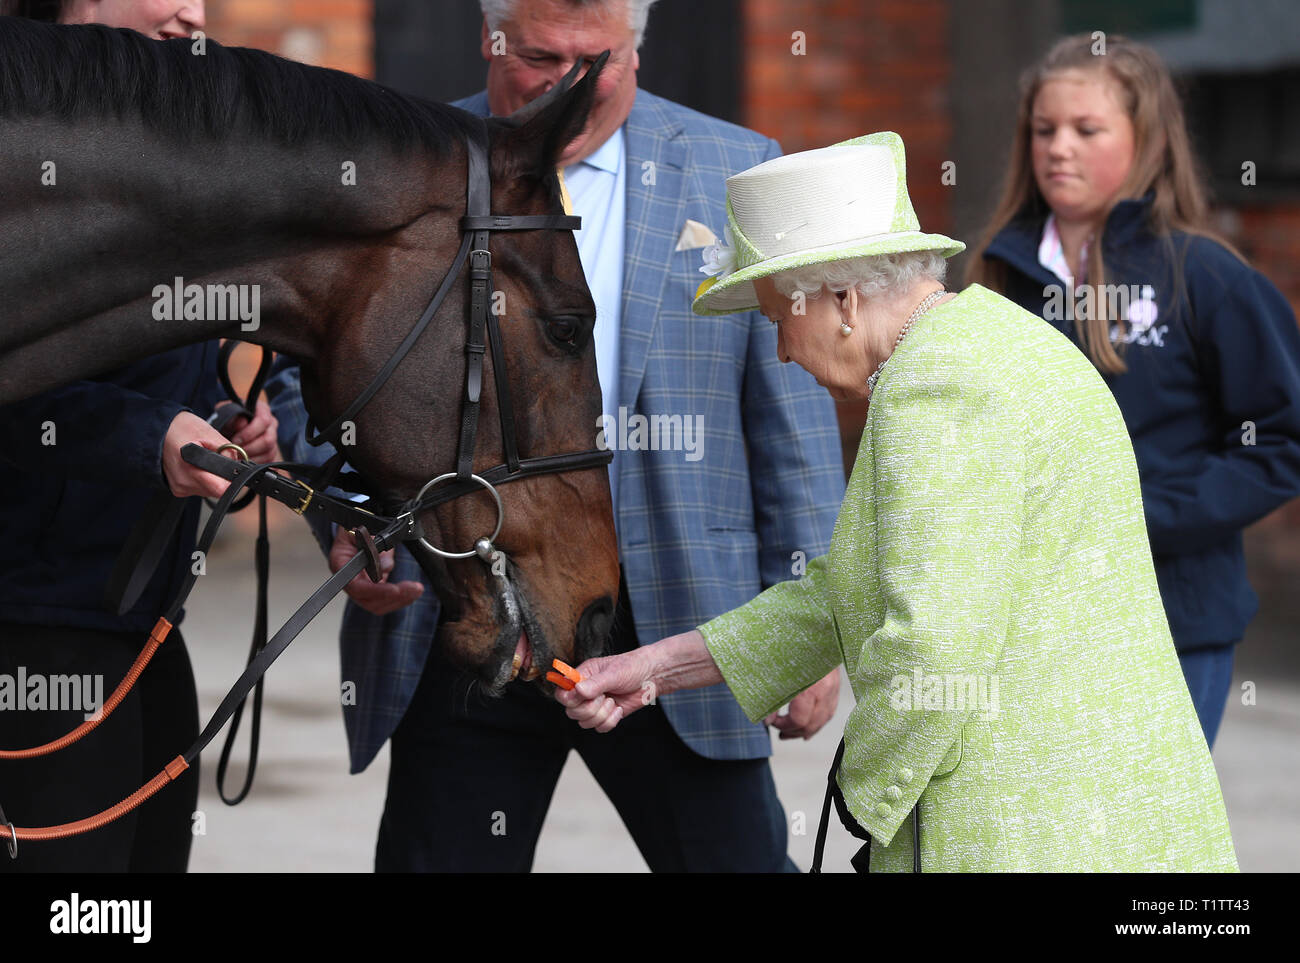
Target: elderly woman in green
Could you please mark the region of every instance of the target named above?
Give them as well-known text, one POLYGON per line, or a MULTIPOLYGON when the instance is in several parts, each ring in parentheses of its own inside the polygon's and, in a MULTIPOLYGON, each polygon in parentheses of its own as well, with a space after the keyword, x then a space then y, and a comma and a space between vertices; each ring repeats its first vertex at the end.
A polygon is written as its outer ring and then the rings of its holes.
POLYGON ((1237 868, 1220 788, 1171 640, 1155 579, 1132 447, 1111 393, 1088 360, 1047 323, 977 284, 956 295, 943 290, 944 261, 964 245, 920 230, 906 190, 902 141, 883 133, 769 161, 727 180, 730 248, 710 249, 695 312, 717 314, 757 307, 778 327, 778 355, 809 370, 838 400, 871 398, 868 417, 829 553, 811 562, 802 578, 774 585, 748 604, 681 635, 579 667, 585 681, 556 696, 582 726, 607 731, 658 694, 725 681, 752 720, 764 718, 843 662, 857 701, 846 726, 837 783, 849 815, 869 837, 872 870, 911 870, 916 824, 925 871, 1232 871, 1237 868))

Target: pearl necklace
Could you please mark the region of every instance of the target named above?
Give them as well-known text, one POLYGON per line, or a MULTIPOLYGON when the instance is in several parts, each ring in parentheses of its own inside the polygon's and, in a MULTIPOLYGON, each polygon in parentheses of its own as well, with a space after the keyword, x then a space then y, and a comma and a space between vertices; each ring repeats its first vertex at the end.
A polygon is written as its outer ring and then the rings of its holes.
MULTIPOLYGON (((927 296, 916 308, 900 331, 893 347, 895 351, 906 334, 915 322, 941 298, 949 292, 942 288, 927 296)), ((885 358, 877 367, 873 374, 867 380, 868 391, 873 393, 879 377, 888 357, 885 358)), ((889 357, 892 357, 892 349, 889 357)))

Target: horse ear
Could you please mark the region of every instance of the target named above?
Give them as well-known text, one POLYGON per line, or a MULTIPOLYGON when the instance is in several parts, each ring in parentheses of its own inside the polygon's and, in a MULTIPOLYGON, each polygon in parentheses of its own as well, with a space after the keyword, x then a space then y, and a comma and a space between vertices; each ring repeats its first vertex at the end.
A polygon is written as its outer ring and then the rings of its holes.
MULTIPOLYGON (((576 61, 568 73, 558 82, 543 94, 505 118, 506 122, 515 127, 523 126, 543 110, 555 104, 574 85, 574 81, 582 66, 582 61, 576 61)), ((608 56, 609 50, 602 55, 601 64, 608 56)))
POLYGON ((553 171, 564 150, 584 129, 595 97, 596 82, 611 52, 605 50, 593 63, 581 80, 573 85, 573 79, 582 64, 576 64, 564 78, 543 95, 500 122, 507 129, 501 138, 502 152, 494 152, 494 159, 510 169, 501 172, 517 176, 523 174, 546 175, 553 171))

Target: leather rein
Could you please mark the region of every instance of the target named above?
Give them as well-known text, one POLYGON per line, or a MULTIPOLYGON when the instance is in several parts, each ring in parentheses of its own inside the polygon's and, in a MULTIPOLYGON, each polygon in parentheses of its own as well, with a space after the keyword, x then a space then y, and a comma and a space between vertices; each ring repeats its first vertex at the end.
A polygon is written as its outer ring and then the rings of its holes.
MULTIPOLYGON (((323 489, 350 480, 358 491, 369 493, 370 487, 354 473, 341 472, 345 455, 340 451, 320 466, 285 462, 258 465, 220 455, 230 444, 215 452, 191 443, 180 451, 186 462, 229 480, 229 487, 215 505, 195 548, 206 556, 226 515, 260 495, 261 528, 256 555, 259 583, 258 611, 249 662, 193 744, 133 794, 108 809, 81 820, 49 827, 15 827, 0 810, 0 840, 6 841, 10 857, 16 857, 18 841, 61 839, 94 830, 126 814, 180 776, 233 716, 233 722, 219 765, 218 781, 222 799, 233 806, 248 794, 256 762, 262 683, 265 672, 320 611, 360 572, 379 582, 379 553, 405 542, 416 542, 444 559, 479 557, 497 578, 504 579, 504 555, 493 543, 504 523, 504 506, 496 488, 505 484, 540 475, 605 467, 614 452, 597 448, 566 454, 520 458, 499 321, 488 305, 492 289, 492 257, 488 245, 493 231, 579 230, 582 219, 569 215, 492 215, 487 125, 483 121, 466 141, 468 160, 466 213, 460 220, 462 241, 456 257, 413 328, 359 396, 324 430, 307 438, 309 444, 339 443, 343 430, 383 386, 428 327, 467 261, 470 293, 465 351, 467 360, 455 470, 432 478, 392 516, 381 515, 355 502, 326 494, 323 489), (266 497, 281 502, 300 515, 314 514, 340 525, 351 534, 359 552, 319 587, 268 641, 266 637, 266 497), (492 534, 479 537, 469 551, 449 552, 425 540, 417 519, 425 510, 485 488, 497 504, 497 522, 492 534), (473 472, 485 352, 490 349, 505 461, 479 474, 473 472), (222 788, 225 767, 248 694, 256 687, 249 768, 243 789, 232 801, 222 788), (277 469, 308 480, 281 477, 277 469)), ((192 567, 135 662, 96 716, 56 740, 24 750, 0 750, 0 761, 45 756, 74 743, 98 726, 120 704, 166 638, 196 582, 199 573, 192 567)), ((148 579, 179 518, 180 500, 165 492, 170 518, 127 540, 135 564, 114 577, 121 611, 128 610, 148 579)), ((240 413, 249 416, 270 364, 267 350, 246 402, 239 402, 224 368, 234 342, 223 344, 221 379, 236 403, 224 406, 211 419, 220 427, 240 413)))

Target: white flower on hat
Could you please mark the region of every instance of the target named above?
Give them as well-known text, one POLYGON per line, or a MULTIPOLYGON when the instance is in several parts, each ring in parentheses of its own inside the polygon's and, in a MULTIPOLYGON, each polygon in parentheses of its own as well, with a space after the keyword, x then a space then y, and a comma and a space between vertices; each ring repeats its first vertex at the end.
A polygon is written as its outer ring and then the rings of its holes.
POLYGON ((701 273, 721 279, 736 271, 737 259, 731 227, 727 224, 724 228, 725 243, 716 243, 706 246, 702 251, 704 263, 699 269, 701 273))

